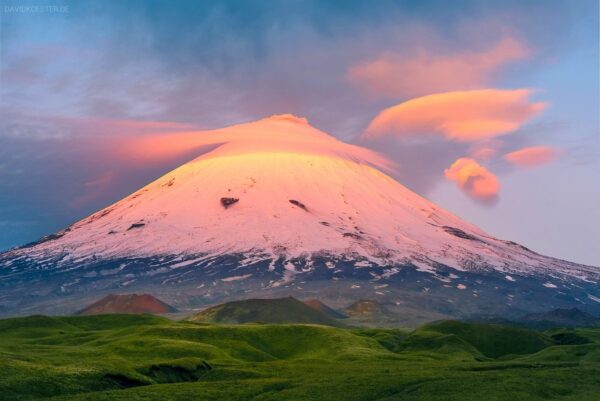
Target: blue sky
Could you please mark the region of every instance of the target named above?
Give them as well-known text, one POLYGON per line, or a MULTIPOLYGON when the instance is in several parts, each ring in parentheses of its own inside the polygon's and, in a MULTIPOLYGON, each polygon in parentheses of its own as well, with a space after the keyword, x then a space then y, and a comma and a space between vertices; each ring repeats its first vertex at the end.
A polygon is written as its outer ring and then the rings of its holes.
POLYGON ((405 185, 499 237, 515 240, 539 252, 579 262, 600 265, 599 233, 600 205, 599 53, 598 2, 593 0, 565 1, 218 1, 55 1, 26 3, 37 8, 18 8, 25 3, 2 0, 0 8, 0 250, 19 245, 66 226, 125 195, 192 157, 193 150, 149 164, 135 163, 114 151, 119 138, 142 136, 163 128, 146 121, 186 124, 200 129, 215 128, 279 113, 292 113, 307 117, 312 124, 341 139, 379 150, 401 166, 396 176, 405 185), (453 134, 419 120, 420 135, 400 135, 391 128, 378 140, 365 140, 364 130, 383 110, 434 94, 452 94, 489 88, 498 94, 521 89, 531 90, 530 98, 490 104, 487 113, 525 108, 537 102, 547 104, 542 111, 507 121, 513 127, 480 140, 450 138, 453 134), (470 184, 446 178, 444 171, 460 159, 470 158, 482 172, 477 181, 496 180, 493 202, 484 202, 470 184), (533 167, 507 162, 504 154, 532 147, 551 149, 556 155, 533 167), (477 159, 475 149, 490 148, 495 155, 477 159))

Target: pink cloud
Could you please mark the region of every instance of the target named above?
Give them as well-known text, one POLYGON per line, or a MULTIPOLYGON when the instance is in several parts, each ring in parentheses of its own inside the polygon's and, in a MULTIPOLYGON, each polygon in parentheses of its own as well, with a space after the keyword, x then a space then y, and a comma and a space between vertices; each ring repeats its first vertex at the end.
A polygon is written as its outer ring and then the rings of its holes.
POLYGON ((483 146, 485 147, 479 147, 473 150, 470 155, 474 159, 486 161, 491 159, 492 158, 497 154, 497 150, 494 148, 487 146, 483 146))
POLYGON ((555 160, 558 156, 558 149, 547 146, 536 146, 532 147, 527 147, 504 155, 504 159, 510 163, 520 167, 531 168, 547 164, 555 160))
POLYGON ((449 180, 454 181, 458 187, 468 195, 474 199, 487 204, 492 204, 497 201, 500 188, 500 184, 495 175, 471 158, 459 158, 448 168, 444 172, 445 177, 449 180))
POLYGON ((430 95, 409 100, 381 111, 371 122, 362 137, 370 139, 388 135, 409 136, 427 134, 436 134, 457 142, 471 142, 512 133, 546 107, 546 103, 540 102, 531 103, 528 99, 533 90, 528 89, 504 90, 498 89, 483 89, 479 90, 448 92, 430 95))
POLYGON ((115 177, 115 173, 112 171, 106 171, 97 176, 92 178, 84 183, 84 186, 89 187, 103 187, 109 184, 113 181, 115 177))
POLYGON ((497 138, 491 138, 484 140, 474 142, 470 145, 468 153, 470 157, 476 160, 481 161, 488 161, 496 157, 500 150, 503 146, 503 141, 497 138))
POLYGON ((114 171, 106 171, 92 177, 83 183, 84 188, 76 197, 72 198, 69 204, 72 208, 78 208, 90 203, 97 199, 102 197, 107 189, 112 184, 116 177, 114 171))
POLYGON ((197 155, 206 154, 215 155, 244 153, 249 149, 271 152, 283 152, 313 154, 332 157, 348 157, 368 163, 389 172, 396 169, 396 164, 373 150, 344 142, 311 126, 306 119, 288 114, 271 116, 257 121, 239 124, 215 130, 193 131, 146 135, 142 137, 131 137, 115 142, 115 154, 134 162, 149 164, 192 152, 197 155), (283 138, 274 142, 274 136, 283 138))
POLYGON ((354 84, 364 91, 372 95, 391 98, 419 96, 425 94, 457 90, 471 89, 484 86, 495 72, 508 63, 524 59, 530 54, 529 48, 514 38, 507 37, 482 51, 465 51, 448 55, 441 55, 421 50, 412 55, 408 55, 389 52, 382 54, 378 59, 360 64, 353 67, 348 71, 347 78, 354 84))
POLYGON ((110 135, 125 136, 137 136, 157 133, 178 132, 194 128, 190 125, 181 123, 166 121, 133 120, 117 119, 78 118, 57 118, 58 122, 64 125, 70 126, 72 130, 79 132, 83 132, 89 135, 95 135, 106 136, 110 135))

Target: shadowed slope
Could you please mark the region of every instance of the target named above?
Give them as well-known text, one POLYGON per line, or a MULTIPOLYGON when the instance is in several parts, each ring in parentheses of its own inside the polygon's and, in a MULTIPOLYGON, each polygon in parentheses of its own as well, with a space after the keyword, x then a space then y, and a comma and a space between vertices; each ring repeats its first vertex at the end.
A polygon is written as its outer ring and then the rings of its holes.
POLYGON ((545 312, 528 314, 517 322, 530 326, 543 328, 556 327, 600 327, 600 318, 599 318, 576 308, 566 309, 559 309, 561 308, 545 312))
POLYGON ((338 319, 343 319, 348 317, 344 314, 330 307, 317 299, 311 299, 303 301, 306 305, 315 310, 321 312, 331 318, 338 319))

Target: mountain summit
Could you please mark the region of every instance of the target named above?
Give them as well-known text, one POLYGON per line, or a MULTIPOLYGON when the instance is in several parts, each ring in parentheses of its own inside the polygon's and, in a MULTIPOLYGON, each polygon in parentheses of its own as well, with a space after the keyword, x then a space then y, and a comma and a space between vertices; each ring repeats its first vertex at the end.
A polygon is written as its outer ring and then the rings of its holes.
POLYGON ((164 299, 191 306, 221 299, 231 292, 243 291, 255 294, 284 290, 308 295, 325 287, 362 297, 374 294, 400 304, 426 296, 430 308, 452 310, 457 299, 469 299, 475 311, 497 309, 498 296, 507 304, 519 303, 522 310, 536 310, 537 303, 553 302, 556 306, 583 305, 598 308, 600 269, 543 256, 513 242, 497 239, 404 187, 384 172, 393 171, 393 163, 369 150, 342 142, 308 124, 306 119, 290 115, 279 115, 250 123, 197 133, 196 144, 212 146, 212 150, 168 173, 125 198, 55 234, 27 246, 0 254, 0 287, 11 295, 2 300, 7 311, 19 305, 39 305, 46 297, 75 299, 80 292, 128 287, 138 290, 158 289, 164 299), (540 297, 523 296, 527 294, 545 294, 540 297))

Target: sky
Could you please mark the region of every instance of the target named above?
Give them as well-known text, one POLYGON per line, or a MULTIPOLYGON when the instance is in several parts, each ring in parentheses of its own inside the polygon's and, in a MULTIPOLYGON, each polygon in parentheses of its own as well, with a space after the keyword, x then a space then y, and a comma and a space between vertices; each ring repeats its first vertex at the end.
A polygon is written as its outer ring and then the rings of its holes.
POLYGON ((398 165, 393 174, 404 185, 498 237, 516 241, 540 253, 600 267, 600 147, 599 8, 597 0, 503 1, 266 1, 41 1, 21 2, 0 0, 0 250, 20 245, 60 229, 117 200, 207 150, 190 147, 159 149, 157 157, 132 157, 124 146, 157 134, 176 137, 179 133, 216 128, 287 112, 307 118, 312 125, 344 141, 377 151, 398 165))

